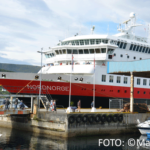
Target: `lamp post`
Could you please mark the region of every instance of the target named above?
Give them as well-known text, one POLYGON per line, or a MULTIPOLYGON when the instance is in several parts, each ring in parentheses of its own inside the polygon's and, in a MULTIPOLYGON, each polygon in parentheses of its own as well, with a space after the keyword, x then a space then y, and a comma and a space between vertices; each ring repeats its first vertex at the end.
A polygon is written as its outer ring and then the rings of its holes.
POLYGON ((40 81, 39 94, 38 107, 40 107, 40 103, 41 95, 41 86, 42 74, 42 57, 43 51, 42 53, 43 48, 41 48, 41 51, 38 51, 36 52, 41 53, 41 66, 40 77, 40 81))

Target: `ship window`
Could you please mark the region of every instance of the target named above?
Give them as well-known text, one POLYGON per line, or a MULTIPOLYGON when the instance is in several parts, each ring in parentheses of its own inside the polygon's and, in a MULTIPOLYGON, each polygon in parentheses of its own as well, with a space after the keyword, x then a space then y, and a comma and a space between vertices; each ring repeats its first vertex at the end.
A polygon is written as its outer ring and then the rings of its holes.
POLYGON ((75 42, 76 45, 79 45, 79 41, 77 39, 75 42))
POLYGON ((133 46, 133 51, 135 51, 136 47, 136 45, 133 46))
POLYGON ((113 76, 109 76, 109 82, 113 82, 113 76))
POLYGON ((146 81, 148 80, 144 79, 143 80, 143 85, 146 85, 146 81))
POLYGON ((85 40, 85 45, 89 45, 89 40, 85 40))
POLYGON ((142 58, 139 59, 142 60, 142 58))
POLYGON ((123 57, 122 53, 120 56, 121 57, 123 57))
POLYGON ((138 95, 140 92, 141 91, 137 91, 138 95))
POLYGON ((117 83, 120 83, 121 81, 121 77, 117 76, 117 83))
POLYGON ((145 51, 146 54, 148 51, 148 46, 145 51))
POLYGON ((123 48, 124 49, 126 49, 127 43, 124 43, 123 48))
POLYGON ((84 54, 89 54, 89 53, 88 49, 84 49, 84 54))
POLYGON ((127 77, 124 77, 124 84, 127 84, 127 77))
POLYGON ((51 53, 52 57, 54 57, 54 53, 51 53))
POLYGON ((79 52, 79 54, 83 54, 83 50, 80 49, 79 52))
POLYGON ((133 45, 132 43, 129 50, 132 50, 133 46, 133 45))
POLYGON ((140 85, 140 79, 137 79, 137 85, 140 85))
POLYGON ((142 45, 139 50, 139 52, 141 52, 143 48, 142 45))
POLYGON ((100 44, 101 43, 101 39, 96 39, 96 44, 100 44))
POLYGON ((150 52, 150 47, 148 52, 149 54, 150 52))
POLYGON ((75 41, 71 41, 72 45, 75 45, 75 41))
POLYGON ((59 55, 59 51, 57 50, 55 50, 56 55, 59 55))
POLYGON ((94 49, 91 49, 89 50, 92 55, 94 53, 94 49))
POLYGON ((66 50, 64 49, 62 50, 63 54, 66 54, 66 50))
POLYGON ((63 51, 59 50, 59 53, 62 54, 62 52, 63 51))
POLYGON ((101 51, 102 53, 106 53, 106 48, 102 48, 101 51))
POLYGON ((48 56, 49 55, 45 54, 45 57, 48 58, 48 56))
POLYGON ((67 54, 71 54, 72 52, 72 50, 71 49, 67 49, 67 54))
POLYGON ((150 85, 150 79, 149 81, 149 87, 150 85))
POLYGON ((113 49, 108 49, 108 52, 106 53, 111 54, 113 53, 113 49))
POLYGON ((97 53, 100 53, 100 49, 95 49, 96 54, 97 53))
POLYGON ((143 93, 146 94, 145 90, 143 93))
POLYGON ((74 49, 73 52, 73 54, 78 54, 78 51, 74 49))
POLYGON ((126 57, 129 58, 129 55, 126 57))
POLYGON ((114 53, 113 56, 116 56, 116 53, 114 53))
POLYGON ((143 53, 145 50, 145 46, 142 51, 143 53))
POLYGON ((102 75, 102 82, 106 82, 106 75, 102 75))
POLYGON ((122 41, 119 47, 122 48, 123 44, 123 43, 122 41))
POLYGON ((80 45, 84 45, 84 41, 82 40, 80 40, 80 45))
POLYGON ((140 50, 139 49, 139 46, 137 46, 136 51, 140 50))
POLYGON ((91 45, 94 45, 95 43, 95 39, 91 39, 90 42, 91 45))
POLYGON ((120 41, 117 42, 118 48, 120 44, 120 41))
POLYGON ((102 43, 107 44, 108 42, 108 40, 104 40, 103 38, 102 43))
POLYGON ((136 59, 136 57, 133 58, 136 59))

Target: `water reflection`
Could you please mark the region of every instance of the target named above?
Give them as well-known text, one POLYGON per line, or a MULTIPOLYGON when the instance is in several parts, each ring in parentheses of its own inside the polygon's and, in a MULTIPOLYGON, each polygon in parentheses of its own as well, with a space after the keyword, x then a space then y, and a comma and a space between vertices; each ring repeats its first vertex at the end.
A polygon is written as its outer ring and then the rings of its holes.
POLYGON ((141 139, 145 139, 148 137, 144 137, 139 135, 123 135, 103 136, 99 136, 83 137, 67 138, 69 139, 55 137, 51 135, 46 136, 30 133, 32 132, 25 132, 13 129, 13 130, 6 128, 0 128, 0 150, 9 149, 18 150, 22 149, 27 150, 33 149, 31 150, 101 150, 99 149, 104 150, 137 150, 135 149, 143 150, 148 148, 143 146, 137 147, 137 143, 132 147, 128 145, 128 140, 131 138, 136 139, 134 140, 141 139), (119 139, 124 142, 119 147, 110 145, 108 146, 104 146, 102 143, 101 146, 98 146, 98 143, 99 139, 103 139, 101 140, 108 139, 119 139))

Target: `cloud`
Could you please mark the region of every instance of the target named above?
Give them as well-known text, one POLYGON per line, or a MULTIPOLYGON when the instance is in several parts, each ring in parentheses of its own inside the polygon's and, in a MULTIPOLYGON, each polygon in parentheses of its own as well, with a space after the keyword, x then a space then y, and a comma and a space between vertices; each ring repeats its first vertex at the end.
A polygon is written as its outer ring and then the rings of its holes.
MULTIPOLYGON (((42 47, 46 48, 51 47, 57 44, 59 40, 62 40, 66 37, 72 36, 77 33, 84 34, 90 34, 91 25, 96 25, 95 34, 103 34, 108 32, 108 24, 109 26, 109 33, 113 34, 117 33, 117 24, 118 24, 128 19, 130 12, 136 12, 138 21, 142 21, 145 25, 150 22, 149 13, 149 9, 150 1, 146 0, 145 1, 135 0, 104 0, 72 0, 74 1, 66 0, 27 0, 23 1, 17 0, 0 0, 1 3, 0 8, 0 56, 3 57, 3 61, 6 60, 13 63, 27 63, 31 64, 40 65, 40 55, 36 52, 42 48, 42 47)), ((144 27, 142 27, 136 30, 137 34, 145 36, 142 31, 144 27)))

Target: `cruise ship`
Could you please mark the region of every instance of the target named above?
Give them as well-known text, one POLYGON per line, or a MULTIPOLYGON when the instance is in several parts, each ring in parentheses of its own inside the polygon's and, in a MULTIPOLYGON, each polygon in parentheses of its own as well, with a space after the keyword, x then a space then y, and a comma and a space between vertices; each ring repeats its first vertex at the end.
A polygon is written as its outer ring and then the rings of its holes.
MULTIPOLYGON (((136 24, 136 15, 132 12, 128 21, 123 22, 123 25, 120 25, 118 29, 119 33, 115 35, 100 35, 94 34, 94 25, 90 35, 76 35, 72 37, 65 39, 61 41, 55 46, 50 48, 46 51, 43 51, 46 60, 46 64, 37 74, 27 73, 23 73, 1 72, 0 79, 0 84, 7 90, 11 93, 28 94, 39 94, 40 78, 40 74, 42 74, 41 87, 42 87, 41 94, 50 94, 52 98, 56 100, 58 105, 62 105, 65 107, 67 107, 69 103, 69 93, 71 93, 71 100, 76 105, 77 101, 81 99, 81 107, 88 108, 93 100, 93 93, 95 97, 95 107, 109 108, 109 99, 122 99, 129 102, 130 96, 130 76, 116 75, 107 73, 107 69, 109 68, 109 62, 116 61, 120 62, 125 61, 139 61, 143 59, 150 59, 150 43, 148 43, 148 39, 145 37, 136 36, 133 31, 133 30, 142 24, 136 24)), ((146 78, 138 77, 134 77, 134 100, 139 99, 144 100, 149 98, 150 79, 146 78)))

